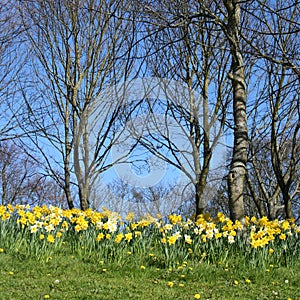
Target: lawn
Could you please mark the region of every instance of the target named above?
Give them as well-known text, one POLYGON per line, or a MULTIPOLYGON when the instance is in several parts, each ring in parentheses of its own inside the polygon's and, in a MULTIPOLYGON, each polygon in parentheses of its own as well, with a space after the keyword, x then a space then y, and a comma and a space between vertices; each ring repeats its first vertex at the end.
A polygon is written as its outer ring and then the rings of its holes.
POLYGON ((234 265, 234 259, 230 260, 228 265, 211 265, 204 262, 198 264, 194 263, 181 264, 176 267, 160 269, 153 266, 146 266, 137 264, 132 261, 121 266, 116 263, 79 259, 73 256, 56 256, 46 262, 30 258, 25 259, 21 257, 13 256, 2 253, 0 257, 0 291, 1 299, 44 299, 48 298, 53 299, 153 299, 196 299, 199 294, 202 299, 300 299, 300 263, 291 268, 270 266, 266 269, 251 269, 234 265))
POLYGON ((165 219, 149 216, 137 221, 131 213, 123 219, 115 213, 107 211, 100 212, 73 210, 64 211, 55 207, 49 207, 0 206, 0 299, 145 299, 289 299, 296 300, 300 299, 300 289, 299 226, 292 220, 276 220, 270 221, 266 218, 246 218, 246 223, 233 222, 221 213, 214 218, 207 215, 200 216, 196 221, 174 214, 165 219))

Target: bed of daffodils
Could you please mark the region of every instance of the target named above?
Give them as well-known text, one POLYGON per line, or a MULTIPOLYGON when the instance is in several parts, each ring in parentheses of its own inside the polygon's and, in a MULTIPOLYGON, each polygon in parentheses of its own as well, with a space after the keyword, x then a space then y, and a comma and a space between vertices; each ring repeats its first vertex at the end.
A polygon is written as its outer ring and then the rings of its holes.
POLYGON ((287 266, 295 263, 300 258, 299 236, 300 226, 296 225, 293 219, 285 220, 269 220, 265 217, 258 219, 254 217, 246 217, 243 225, 240 221, 233 222, 223 214, 219 212, 214 219, 207 214, 199 216, 196 221, 176 214, 171 215, 166 218, 159 216, 155 217, 148 215, 141 219, 137 220, 132 212, 123 219, 119 214, 105 209, 100 212, 91 209, 84 211, 77 209, 65 210, 52 206, 33 207, 22 205, 8 206, 0 206, 0 252, 14 253, 48 259, 57 253, 65 253, 87 257, 96 257, 100 259, 112 259, 121 262, 136 256, 145 257, 148 264, 163 267, 167 267, 190 260, 205 261, 211 263, 224 263, 229 258, 235 257, 240 258, 243 262, 255 267, 269 265, 287 266))

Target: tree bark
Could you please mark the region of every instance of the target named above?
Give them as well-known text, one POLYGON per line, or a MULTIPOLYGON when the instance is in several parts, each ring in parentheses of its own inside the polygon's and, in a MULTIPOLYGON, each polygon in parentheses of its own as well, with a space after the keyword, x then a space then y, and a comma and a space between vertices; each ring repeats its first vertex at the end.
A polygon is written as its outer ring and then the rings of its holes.
POLYGON ((240 47, 239 29, 240 19, 240 8, 239 1, 234 0, 228 1, 223 0, 228 14, 228 20, 226 25, 225 23, 225 33, 229 41, 231 57, 232 61, 231 66, 231 72, 228 77, 232 80, 233 96, 234 133, 234 142, 232 158, 228 177, 229 199, 230 217, 234 220, 242 220, 244 217, 244 194, 243 196, 246 172, 248 141, 248 133, 246 109, 247 95, 247 88, 245 80, 244 65, 242 54, 240 47))

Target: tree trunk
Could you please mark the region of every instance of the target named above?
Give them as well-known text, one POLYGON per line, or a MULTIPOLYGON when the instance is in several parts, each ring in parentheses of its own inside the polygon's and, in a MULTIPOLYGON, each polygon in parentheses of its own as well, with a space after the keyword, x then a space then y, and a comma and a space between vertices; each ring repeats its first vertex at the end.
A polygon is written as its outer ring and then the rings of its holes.
POLYGON ((243 59, 240 47, 239 33, 240 15, 240 8, 239 1, 234 0, 228 1, 224 1, 228 15, 228 21, 225 27, 225 33, 229 41, 231 57, 232 61, 231 66, 231 73, 228 77, 232 80, 233 96, 234 131, 234 142, 232 158, 228 179, 229 197, 230 217, 234 220, 242 220, 244 217, 244 194, 243 196, 246 173, 247 156, 248 146, 248 134, 246 108, 247 93, 247 89, 245 80, 244 65, 243 59))
POLYGON ((64 161, 64 190, 69 209, 75 208, 74 207, 73 200, 71 196, 71 185, 70 178, 71 180, 70 162, 70 158, 71 154, 72 146, 69 140, 70 128, 69 129, 70 112, 67 100, 66 102, 65 109, 64 131, 65 132, 64 149, 65 154, 64 161))
POLYGON ((294 217, 294 216, 292 208, 292 203, 291 198, 289 195, 284 199, 284 203, 285 215, 287 219, 295 218, 294 217))
POLYGON ((70 151, 69 147, 70 147, 67 143, 66 146, 66 156, 64 160, 64 190, 66 197, 67 202, 69 209, 75 208, 74 207, 74 206, 71 194, 71 190, 70 175, 70 151))
POLYGON ((1 182, 2 188, 1 201, 1 205, 5 205, 7 193, 7 181, 6 172, 7 164, 4 160, 3 165, 3 167, 1 171, 1 182))

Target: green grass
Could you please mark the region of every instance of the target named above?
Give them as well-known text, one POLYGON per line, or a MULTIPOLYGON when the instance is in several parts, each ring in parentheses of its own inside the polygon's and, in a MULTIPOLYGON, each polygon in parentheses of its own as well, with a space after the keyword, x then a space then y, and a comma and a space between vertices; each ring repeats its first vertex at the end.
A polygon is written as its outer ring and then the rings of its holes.
POLYGON ((209 215, 202 215, 195 221, 184 219, 178 215, 172 215, 167 219, 160 219, 149 216, 135 222, 121 219, 114 213, 106 210, 102 212, 71 210, 64 211, 55 207, 35 207, 31 209, 24 207, 0 206, 0 300, 55 299, 135 299, 139 300, 198 299, 247 299, 267 299, 300 300, 300 242, 299 237, 300 227, 291 220, 275 220, 248 218, 245 225, 238 221, 233 222, 221 213, 213 220, 209 215))
POLYGON ((25 258, 17 254, 13 255, 5 253, 0 253, 0 300, 45 299, 45 295, 49 295, 49 299, 141 299, 164 299, 194 299, 195 294, 199 293, 202 299, 290 299, 295 300, 300 299, 300 263, 299 259, 292 267, 285 267, 269 266, 268 269, 263 268, 250 268, 245 263, 238 264, 237 259, 231 258, 225 264, 209 264, 205 262, 189 262, 185 265, 178 265, 172 269, 166 268, 158 269, 156 265, 151 266, 143 256, 133 257, 120 263, 112 260, 104 261, 91 257, 87 259, 65 254, 56 254, 50 259, 25 258), (174 282, 173 288, 168 286, 169 282, 174 282), (248 278, 252 282, 245 282, 248 278), (144 265, 145 269, 140 267, 144 265))

